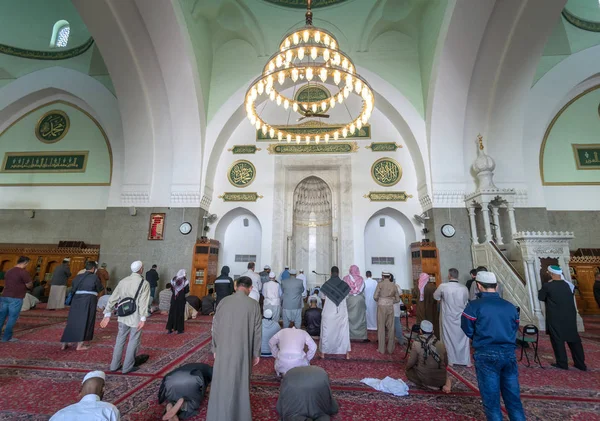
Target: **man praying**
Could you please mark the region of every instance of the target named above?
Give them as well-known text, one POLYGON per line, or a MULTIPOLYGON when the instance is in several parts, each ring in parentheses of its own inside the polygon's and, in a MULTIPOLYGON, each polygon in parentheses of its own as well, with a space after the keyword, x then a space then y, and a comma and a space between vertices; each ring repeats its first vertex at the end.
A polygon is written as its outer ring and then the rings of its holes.
POLYGON ((166 403, 166 411, 162 419, 165 421, 173 421, 184 420, 196 416, 204 399, 206 390, 212 379, 213 370, 211 366, 201 363, 190 363, 182 366, 168 373, 162 380, 158 394, 158 400, 160 404, 166 403))
POLYGON ((302 316, 303 297, 304 287, 302 281, 296 277, 296 270, 293 269, 289 271, 290 275, 289 279, 284 280, 281 285, 283 293, 282 297, 283 305, 282 303, 283 315, 283 327, 285 328, 289 327, 291 321, 295 323, 293 324, 299 327, 301 326, 302 316))
POLYGON ((278 332, 270 339, 269 344, 273 356, 276 360, 274 365, 275 371, 278 376, 283 375, 289 370, 296 367, 309 365, 317 350, 317 345, 307 332, 296 328, 292 322, 290 328, 283 329, 278 332), (304 352, 305 346, 308 346, 308 353, 304 352))
POLYGON ((309 308, 305 311, 304 318, 304 325, 308 334, 314 338, 319 337, 320 333, 321 322, 322 316, 322 309, 318 308, 318 298, 315 296, 310 296, 308 302, 309 300, 309 308))

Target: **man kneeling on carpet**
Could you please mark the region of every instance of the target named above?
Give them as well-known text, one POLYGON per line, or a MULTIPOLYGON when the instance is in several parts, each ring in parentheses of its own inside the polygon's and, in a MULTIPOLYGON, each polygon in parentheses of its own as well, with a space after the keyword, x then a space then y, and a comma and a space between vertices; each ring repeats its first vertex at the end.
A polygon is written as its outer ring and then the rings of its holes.
POLYGON ((102 401, 106 377, 104 372, 100 371, 92 371, 85 375, 79 396, 81 401, 62 409, 52 416, 51 421, 72 421, 87 420, 110 421, 120 421, 120 413, 116 406, 110 403, 102 401))
POLYGON ((439 342, 433 333, 433 324, 429 321, 423 320, 420 325, 420 334, 415 342, 413 343, 410 356, 406 366, 406 374, 408 379, 419 387, 437 390, 441 389, 446 393, 450 393, 451 389, 451 380, 446 370, 448 363, 447 355, 445 347, 443 343, 439 342))
POLYGON ((186 364, 168 373, 163 379, 160 387, 158 396, 160 404, 167 403, 166 407, 166 411, 162 419, 166 421, 175 421, 187 419, 197 415, 199 409, 204 399, 206 389, 211 381, 213 372, 212 367, 206 364, 198 363, 186 364))
POLYGON ((290 327, 281 330, 272 336, 269 341, 269 345, 272 354, 275 359, 274 367, 277 375, 284 375, 289 370, 295 367, 304 366, 308 366, 313 358, 317 350, 317 345, 306 331, 295 328, 294 322, 290 320, 290 327), (308 353, 304 352, 305 346, 308 346, 308 353))
POLYGON ((336 414, 339 409, 337 402, 333 397, 331 391, 329 378, 327 374, 322 368, 313 366, 291 368, 285 375, 281 383, 279 397, 276 406, 277 411, 282 421, 329 421, 331 416, 336 414))

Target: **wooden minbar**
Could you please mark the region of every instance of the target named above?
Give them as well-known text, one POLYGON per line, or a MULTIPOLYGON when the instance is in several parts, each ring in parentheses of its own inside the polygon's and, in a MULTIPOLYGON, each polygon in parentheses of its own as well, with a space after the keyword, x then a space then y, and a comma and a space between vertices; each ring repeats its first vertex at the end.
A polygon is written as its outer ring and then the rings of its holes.
POLYGON ((195 244, 192 265, 192 272, 190 278, 190 294, 202 298, 207 294, 209 289, 214 287, 214 282, 218 275, 218 261, 220 244, 217 240, 213 240, 203 237, 195 244))
MULTIPOLYGON (((87 245, 82 242, 68 241, 61 241, 58 245, 54 244, 0 244, 0 272, 5 272, 15 266, 20 256, 25 256, 30 258, 30 262, 26 269, 30 274, 33 281, 47 281, 45 295, 48 295, 53 272, 56 267, 61 264, 64 259, 70 258, 70 268, 72 275, 68 282, 68 286, 79 270, 84 268, 88 260, 98 261, 100 245, 87 245)), ((4 280, 0 280, 0 286, 4 286, 4 280)))
POLYGON ((579 312, 587 315, 600 314, 600 309, 594 298, 593 289, 596 274, 600 272, 600 249, 580 249, 572 254, 569 264, 571 272, 571 277, 576 281, 580 294, 575 294, 579 312))
POLYGON ((435 278, 436 285, 439 286, 442 281, 440 269, 439 252, 436 246, 435 242, 430 242, 425 241, 421 242, 416 242, 411 244, 412 276, 415 290, 418 286, 418 278, 421 273, 426 273, 435 278))

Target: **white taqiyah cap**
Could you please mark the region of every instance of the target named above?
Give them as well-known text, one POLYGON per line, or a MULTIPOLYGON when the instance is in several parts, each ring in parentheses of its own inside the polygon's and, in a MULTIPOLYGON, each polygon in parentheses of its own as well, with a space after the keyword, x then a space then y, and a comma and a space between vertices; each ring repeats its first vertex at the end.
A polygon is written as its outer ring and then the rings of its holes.
POLYGON ((290 275, 296 275, 297 273, 298 272, 294 269, 290 269, 289 271, 290 275))
POLYGON ((273 317, 273 313, 271 309, 265 309, 263 314, 264 318, 265 318, 269 319, 273 317))
POLYGON ((265 265, 264 268, 264 270, 270 269, 269 270, 272 268, 268 265, 265 265))
POLYGON ((104 372, 102 371, 91 371, 85 375, 82 381, 82 385, 86 381, 93 378, 101 378, 102 380, 106 380, 106 376, 104 372))
POLYGON ((289 267, 287 264, 284 268, 284 269, 288 269, 289 271, 289 267))
POLYGON ((497 284, 497 280, 495 274, 491 272, 483 271, 477 273, 476 280, 483 283, 490 284, 497 284))
POLYGON ((143 264, 141 261, 134 261, 131 265, 130 267, 132 272, 135 273, 139 271, 142 268, 143 264))
POLYGON ((423 320, 420 325, 420 329, 425 333, 432 333, 433 331, 433 325, 430 321, 424 320, 423 320))
POLYGON ((270 278, 268 279, 274 279, 276 278, 276 274, 274 272, 270 272, 268 277, 270 278))

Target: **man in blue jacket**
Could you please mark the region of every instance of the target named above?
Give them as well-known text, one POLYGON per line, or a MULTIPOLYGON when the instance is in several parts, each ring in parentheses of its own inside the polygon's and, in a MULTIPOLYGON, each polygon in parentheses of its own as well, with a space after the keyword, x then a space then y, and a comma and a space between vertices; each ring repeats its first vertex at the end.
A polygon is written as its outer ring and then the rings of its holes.
POLYGON ((500 392, 504 401, 509 417, 511 421, 525 421, 525 416, 520 397, 520 390, 518 378, 518 367, 515 355, 516 337, 519 325, 519 316, 515 306, 500 297, 496 291, 497 283, 496 277, 493 273, 482 271, 477 274, 476 281, 477 288, 481 293, 480 299, 469 302, 462 315, 461 328, 468 337, 472 339, 472 346, 475 351, 474 357, 479 389, 485 412, 488 421, 501 421, 503 417, 500 404, 500 392))

